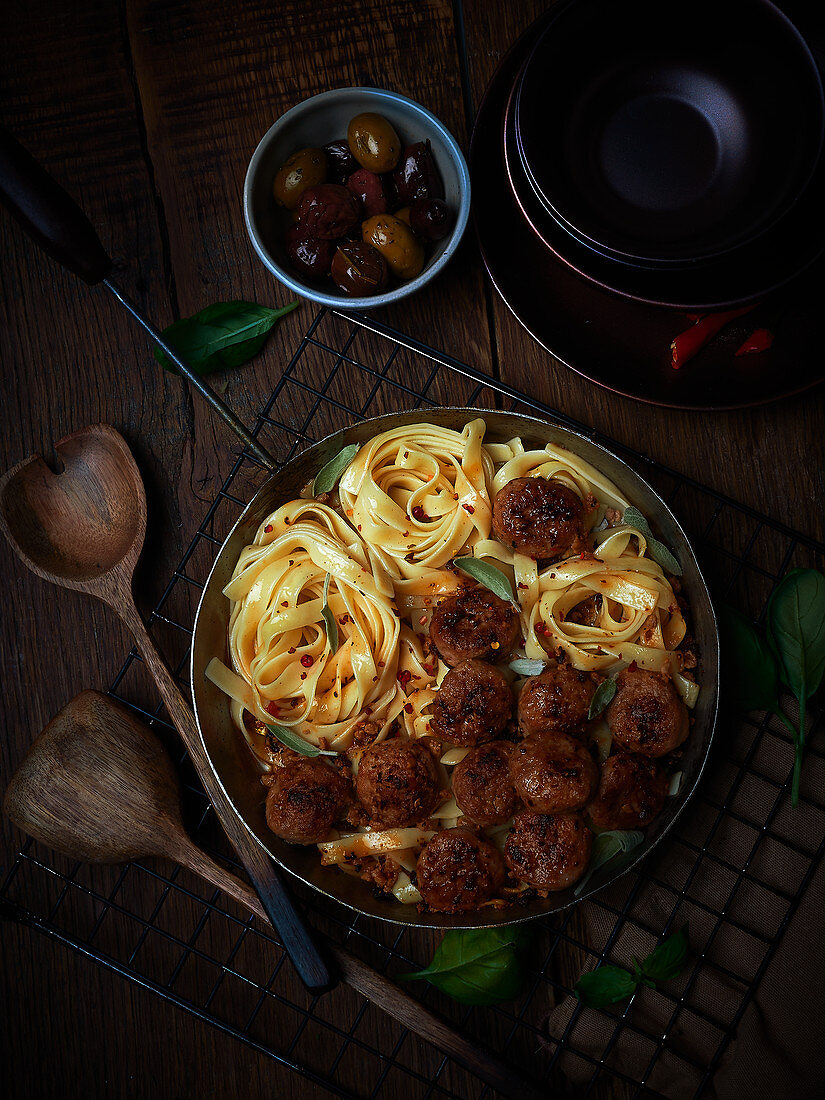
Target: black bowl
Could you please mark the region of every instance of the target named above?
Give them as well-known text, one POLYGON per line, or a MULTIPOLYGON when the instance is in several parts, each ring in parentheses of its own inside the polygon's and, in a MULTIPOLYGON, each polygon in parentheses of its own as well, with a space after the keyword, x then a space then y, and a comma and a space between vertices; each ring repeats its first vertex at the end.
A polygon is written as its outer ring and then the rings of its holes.
POLYGON ((825 129, 822 80, 807 43, 788 17, 767 0, 701 0, 677 5, 654 0, 567 0, 560 4, 525 62, 515 90, 515 137, 524 174, 545 212, 581 244, 615 260, 646 267, 692 266, 721 258, 753 242, 782 223, 809 186, 820 159, 825 129))

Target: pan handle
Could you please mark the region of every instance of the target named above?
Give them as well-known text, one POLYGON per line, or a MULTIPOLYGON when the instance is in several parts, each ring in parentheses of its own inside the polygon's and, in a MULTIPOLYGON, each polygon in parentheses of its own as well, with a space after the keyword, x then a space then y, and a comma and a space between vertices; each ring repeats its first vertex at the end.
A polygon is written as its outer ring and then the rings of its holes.
POLYGON ((113 265, 88 218, 72 198, 4 127, 0 126, 0 199, 33 240, 59 263, 90 284, 99 284, 110 272, 113 265))
POLYGON ((0 200, 21 225, 27 234, 56 261, 90 284, 103 283, 142 326, 177 367, 179 371, 224 421, 265 469, 273 473, 277 468, 276 462, 214 390, 167 344, 162 335, 108 277, 113 267, 113 262, 104 249, 91 223, 78 205, 6 128, 0 125, 0 200))

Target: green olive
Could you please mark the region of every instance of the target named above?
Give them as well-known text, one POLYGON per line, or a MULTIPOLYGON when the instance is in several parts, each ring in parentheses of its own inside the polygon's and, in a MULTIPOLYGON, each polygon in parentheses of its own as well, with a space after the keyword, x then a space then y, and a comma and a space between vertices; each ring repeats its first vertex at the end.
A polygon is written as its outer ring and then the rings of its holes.
POLYGON ((415 278, 422 270, 425 258, 423 246, 416 238, 407 224, 392 215, 383 214, 372 217, 362 224, 362 240, 375 248, 383 255, 392 272, 401 279, 408 280, 415 278))
POLYGON ((327 177, 327 163, 325 153, 319 148, 306 148, 295 153, 285 162, 275 177, 273 183, 273 192, 276 203, 293 211, 298 204, 303 193, 308 188, 323 183, 327 177))
POLYGON ((367 112, 358 115, 351 120, 348 127, 347 139, 350 150, 361 166, 375 173, 391 171, 397 164, 401 153, 401 145, 399 137, 391 124, 385 117, 373 112, 367 112))

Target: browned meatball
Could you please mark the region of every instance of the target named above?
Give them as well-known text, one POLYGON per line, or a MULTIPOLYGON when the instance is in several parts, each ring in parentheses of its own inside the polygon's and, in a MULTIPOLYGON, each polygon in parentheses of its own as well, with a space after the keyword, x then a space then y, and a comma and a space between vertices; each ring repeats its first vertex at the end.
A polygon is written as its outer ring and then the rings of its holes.
POLYGON ((266 800, 266 818, 268 826, 277 836, 293 844, 310 844, 322 841, 327 837, 335 821, 339 820, 352 797, 351 784, 345 776, 324 759, 300 757, 274 769, 264 780, 269 789, 266 800))
POLYGON ((374 823, 390 828, 412 826, 426 819, 434 809, 438 799, 439 783, 436 765, 432 755, 424 745, 414 742, 394 739, 373 744, 365 750, 360 760, 356 782, 357 797, 374 823))
POLYGON ((443 679, 432 705, 431 733, 436 737, 460 746, 474 746, 494 739, 501 733, 511 714, 513 700, 510 687, 504 676, 494 667, 481 661, 468 660, 452 668, 443 679))
POLYGON ((484 588, 478 587, 456 592, 438 605, 433 614, 430 625, 430 639, 444 662, 452 667, 467 659, 503 660, 514 645, 519 627, 518 616, 514 607, 484 588))
POLYGON ((662 767, 652 758, 620 752, 609 757, 602 766, 597 795, 590 804, 587 811, 591 823, 599 830, 625 830, 643 828, 650 824, 661 811, 669 788, 669 781, 662 767))
POLYGON ((538 813, 552 813, 582 808, 593 796, 598 786, 598 768, 588 748, 580 741, 566 734, 532 735, 514 747, 511 759, 511 773, 515 790, 528 809, 538 813))
POLYGON ((513 745, 503 741, 493 741, 470 750, 453 771, 452 791, 456 802, 466 817, 479 826, 486 827, 504 823, 512 816, 516 805, 516 796, 510 774, 510 757, 513 745))
POLYGON ((505 881, 506 871, 503 858, 496 848, 467 829, 461 827, 438 832, 427 844, 421 854, 416 869, 417 886, 426 904, 433 910, 451 912, 474 909, 495 895, 505 881))
POLYGON ((492 524, 495 537, 506 546, 537 559, 558 559, 584 548, 583 505, 577 493, 556 479, 539 477, 516 478, 503 486, 494 498, 492 524))
POLYGON ((583 874, 590 860, 593 835, 579 813, 569 813, 548 815, 524 812, 517 814, 505 845, 505 858, 513 874, 538 890, 557 891, 565 889, 577 881, 583 874))
POLYGON ((615 741, 628 751, 655 757, 667 754, 682 744, 688 735, 689 725, 687 709, 669 678, 654 672, 628 668, 617 676, 617 692, 604 714, 615 741))
POLYGON ((551 661, 543 672, 526 680, 519 695, 518 706, 518 720, 521 731, 526 736, 536 733, 549 733, 554 732, 577 733, 585 727, 591 702, 598 683, 591 673, 574 669, 571 665, 565 662, 551 661))

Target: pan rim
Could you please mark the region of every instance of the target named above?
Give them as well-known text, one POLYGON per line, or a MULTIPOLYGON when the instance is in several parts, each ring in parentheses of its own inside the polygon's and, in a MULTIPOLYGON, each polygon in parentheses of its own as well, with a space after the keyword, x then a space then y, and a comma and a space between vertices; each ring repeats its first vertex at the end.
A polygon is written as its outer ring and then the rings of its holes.
MULTIPOLYGON (((692 800, 704 776, 713 748, 718 725, 720 665, 718 622, 708 587, 691 542, 679 521, 657 491, 620 456, 582 432, 537 417, 501 410, 449 405, 428 410, 414 409, 386 413, 334 430, 287 461, 261 484, 239 515, 219 547, 202 590, 195 615, 189 663, 191 698, 200 740, 214 776, 246 831, 285 872, 323 897, 365 917, 408 928, 465 930, 518 924, 561 913, 609 887, 640 865, 670 832, 692 800), (487 908, 472 911, 477 919, 471 920, 466 913, 452 914, 424 913, 413 920, 407 911, 416 908, 395 902, 400 914, 374 912, 303 876, 262 839, 240 811, 215 762, 205 736, 196 683, 204 679, 204 665, 196 665, 199 627, 213 579, 235 534, 248 520, 270 485, 301 462, 310 471, 318 472, 307 457, 323 454, 335 440, 343 442, 348 432, 373 427, 372 435, 405 423, 417 423, 431 415, 438 419, 460 416, 484 419, 488 414, 530 426, 534 433, 548 430, 573 440, 604 455, 653 498, 659 512, 653 519, 654 527, 660 526, 660 519, 665 516, 682 541, 676 551, 688 553, 703 606, 712 652, 702 652, 703 690, 711 693, 706 714, 705 748, 693 779, 678 792, 679 804, 650 843, 644 843, 615 867, 613 873, 604 879, 587 888, 578 896, 570 896, 549 906, 555 895, 536 901, 537 911, 526 912, 517 905, 499 911, 487 908)), ((326 868, 330 882, 334 885, 336 868, 326 868)), ((695 593, 691 595, 691 612, 696 616, 695 593)), ((365 901, 372 895, 364 882, 365 901)), ((313 475, 307 472, 304 481, 313 475)))

